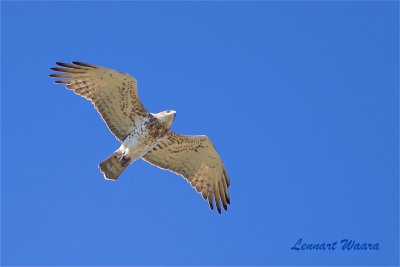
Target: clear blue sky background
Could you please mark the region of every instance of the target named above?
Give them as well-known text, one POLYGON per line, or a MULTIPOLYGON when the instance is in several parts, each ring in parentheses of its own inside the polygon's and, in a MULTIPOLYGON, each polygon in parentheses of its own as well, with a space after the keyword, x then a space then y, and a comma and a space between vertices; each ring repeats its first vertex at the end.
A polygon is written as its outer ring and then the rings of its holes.
POLYGON ((399 237, 398 105, 399 35, 397 2, 311 2, 218 2, 166 3, 154 2, 42 3, 2 2, 1 63, 1 264, 6 265, 327 265, 394 265, 398 263, 399 237), (172 130, 185 134, 207 134, 214 142, 231 177, 231 207, 221 215, 209 210, 208 204, 180 177, 138 160, 125 171, 117 182, 105 181, 97 165, 119 146, 91 104, 53 82, 48 76, 55 61, 74 61, 98 64, 134 75, 138 81, 139 94, 144 105, 153 113, 172 108, 178 112, 172 130), (379 242, 381 249, 377 251, 294 251, 290 249, 299 238, 310 243, 332 242, 346 238, 362 242, 379 242))

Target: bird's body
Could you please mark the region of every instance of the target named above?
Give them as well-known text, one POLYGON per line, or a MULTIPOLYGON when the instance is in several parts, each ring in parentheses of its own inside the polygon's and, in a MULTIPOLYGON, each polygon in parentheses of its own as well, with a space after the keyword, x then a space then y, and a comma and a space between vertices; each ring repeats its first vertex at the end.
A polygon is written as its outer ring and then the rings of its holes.
POLYGON ((60 73, 49 76, 67 79, 56 81, 57 83, 67 84, 67 88, 84 97, 93 103, 110 130, 122 144, 113 154, 99 164, 100 169, 106 179, 111 180, 116 180, 128 165, 140 158, 160 168, 169 170, 183 176, 204 198, 208 200, 212 210, 214 197, 219 214, 221 212, 220 199, 225 210, 230 202, 228 190, 230 180, 223 164, 210 139, 205 136, 184 136, 169 130, 177 112, 169 110, 155 114, 149 113, 143 106, 138 98, 136 81, 132 76, 94 65, 78 62, 72 64, 56 62, 60 67, 51 69, 60 73))
POLYGON ((143 119, 135 128, 132 133, 129 134, 118 149, 107 159, 99 164, 100 168, 107 180, 116 180, 125 168, 137 159, 145 155, 156 147, 159 147, 162 139, 169 130, 176 113, 173 111, 166 111, 155 114, 149 114, 149 116, 143 119), (109 167, 108 162, 113 162, 113 168, 109 167), (118 171, 111 171, 115 169, 118 171))

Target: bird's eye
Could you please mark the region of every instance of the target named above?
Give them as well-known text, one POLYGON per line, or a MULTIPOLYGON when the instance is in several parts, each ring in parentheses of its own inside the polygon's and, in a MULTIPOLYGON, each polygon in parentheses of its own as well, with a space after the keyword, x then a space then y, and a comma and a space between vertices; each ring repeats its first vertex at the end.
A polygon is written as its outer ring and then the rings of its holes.
POLYGON ((167 111, 168 114, 170 111, 167 111))

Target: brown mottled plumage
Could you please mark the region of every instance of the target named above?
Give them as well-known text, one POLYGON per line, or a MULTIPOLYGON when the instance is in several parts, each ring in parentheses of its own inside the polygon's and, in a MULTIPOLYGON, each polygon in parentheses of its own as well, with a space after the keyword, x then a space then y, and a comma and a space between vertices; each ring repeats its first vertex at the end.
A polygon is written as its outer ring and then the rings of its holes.
POLYGON ((109 129, 122 144, 111 156, 99 164, 100 169, 106 179, 115 180, 119 177, 123 170, 138 158, 142 158, 146 161, 163 169, 167 169, 184 177, 209 203, 211 209, 213 209, 214 198, 219 213, 221 213, 221 202, 225 211, 230 203, 228 189, 230 182, 227 172, 214 146, 209 138, 205 136, 185 136, 172 132, 170 128, 175 116, 175 111, 168 110, 155 114, 149 113, 143 106, 138 96, 136 79, 129 75, 109 69, 82 62, 63 63, 57 62, 58 67, 51 68, 55 73, 49 76, 64 79, 55 81, 64 85, 75 93, 91 101, 102 117, 109 129))

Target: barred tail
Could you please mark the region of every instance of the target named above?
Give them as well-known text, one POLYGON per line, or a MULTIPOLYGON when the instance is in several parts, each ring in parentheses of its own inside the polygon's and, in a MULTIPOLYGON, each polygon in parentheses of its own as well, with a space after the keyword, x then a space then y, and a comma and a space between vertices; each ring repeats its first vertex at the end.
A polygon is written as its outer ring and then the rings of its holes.
POLYGON ((121 156, 118 152, 114 152, 113 154, 99 164, 99 167, 101 171, 104 175, 105 179, 110 180, 116 180, 125 169, 131 163, 131 159, 129 157, 125 156, 121 156))

